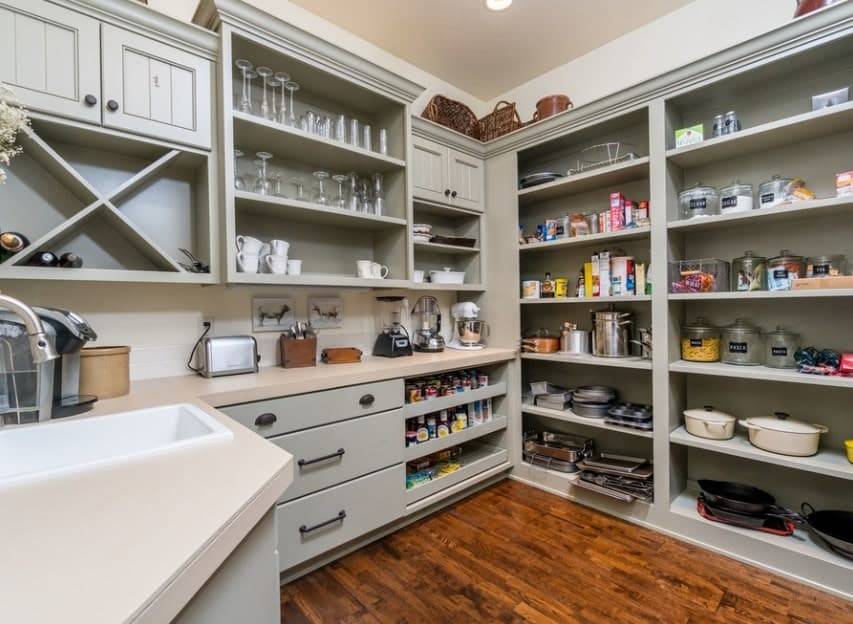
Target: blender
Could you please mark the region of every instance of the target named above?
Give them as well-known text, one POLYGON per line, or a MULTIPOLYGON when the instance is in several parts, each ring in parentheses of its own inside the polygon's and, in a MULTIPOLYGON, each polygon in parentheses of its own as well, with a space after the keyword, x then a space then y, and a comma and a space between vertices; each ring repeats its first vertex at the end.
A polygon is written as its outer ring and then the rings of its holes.
POLYGON ((447 346, 452 349, 463 350, 480 350, 486 347, 482 339, 488 335, 488 326, 486 322, 479 319, 480 308, 472 302, 458 302, 451 307, 451 314, 454 319, 454 337, 447 346))
POLYGON ((421 352, 442 352, 445 347, 445 342, 441 334, 441 313, 438 301, 434 296, 421 296, 412 310, 413 322, 413 334, 414 350, 421 352))
POLYGON ((373 347, 373 355, 383 357, 413 356, 412 346, 409 334, 403 323, 403 318, 408 314, 408 302, 406 298, 401 296, 385 296, 376 298, 378 310, 378 316, 380 327, 379 333, 373 347))

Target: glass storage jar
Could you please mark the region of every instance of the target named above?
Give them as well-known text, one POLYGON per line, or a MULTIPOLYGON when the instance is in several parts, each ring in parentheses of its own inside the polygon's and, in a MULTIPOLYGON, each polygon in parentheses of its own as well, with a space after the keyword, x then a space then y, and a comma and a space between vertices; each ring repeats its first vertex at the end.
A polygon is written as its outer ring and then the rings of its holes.
POLYGON ((735 287, 735 291, 758 291, 767 289, 767 280, 766 275, 767 261, 765 257, 757 256, 751 251, 745 251, 743 256, 733 260, 731 266, 731 282, 735 287))
POLYGON ((722 344, 721 353, 721 362, 738 365, 761 365, 764 361, 764 342, 761 329, 745 319, 737 319, 733 324, 722 328, 721 333, 722 344))
POLYGON ((742 184, 736 179, 731 185, 720 190, 720 210, 722 214, 738 213, 752 210, 754 206, 753 201, 753 188, 751 184, 742 184))
POLYGON ((774 175, 770 180, 763 183, 759 186, 759 208, 765 208, 774 207, 786 201, 787 197, 787 192, 786 188, 792 180, 791 178, 785 178, 779 175, 774 175))
POLYGON ((717 191, 714 187, 698 184, 694 186, 683 190, 679 194, 679 202, 681 219, 689 219, 697 217, 711 216, 719 214, 719 196, 717 191))
POLYGON ((806 267, 805 277, 816 277, 837 276, 846 274, 847 268, 847 259, 845 255, 825 255, 821 256, 815 256, 806 258, 805 263, 806 267))
POLYGON ((700 317, 694 323, 685 325, 682 329, 681 342, 681 356, 683 360, 694 362, 715 362, 720 360, 720 330, 705 319, 700 317))
POLYGON ((787 330, 778 325, 775 330, 766 334, 766 351, 765 364, 770 367, 777 368, 788 368, 793 369, 798 367, 794 357, 796 352, 800 345, 800 338, 799 334, 787 330))
POLYGON ((805 276, 805 266, 803 256, 794 255, 788 250, 782 250, 779 256, 775 257, 769 259, 767 265, 767 283, 769 291, 784 291, 791 290, 792 286, 793 280, 805 276))

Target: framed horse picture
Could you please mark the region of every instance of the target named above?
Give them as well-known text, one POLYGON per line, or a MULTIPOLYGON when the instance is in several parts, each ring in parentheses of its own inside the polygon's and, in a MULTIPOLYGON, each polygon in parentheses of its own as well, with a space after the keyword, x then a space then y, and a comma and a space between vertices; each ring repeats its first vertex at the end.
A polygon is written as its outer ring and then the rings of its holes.
POLYGON ((338 297, 313 297, 308 299, 308 316, 311 326, 316 329, 338 328, 343 326, 343 300, 338 297))
POLYGON ((252 332, 281 332, 291 328, 296 322, 294 303, 291 298, 252 298, 252 332))

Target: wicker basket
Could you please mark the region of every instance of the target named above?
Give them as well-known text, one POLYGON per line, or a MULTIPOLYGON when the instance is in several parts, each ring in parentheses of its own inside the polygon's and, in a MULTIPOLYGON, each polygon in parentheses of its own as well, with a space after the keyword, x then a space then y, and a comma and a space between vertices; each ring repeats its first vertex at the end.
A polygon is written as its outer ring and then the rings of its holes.
POLYGON ((475 139, 479 139, 479 123, 476 116, 470 108, 464 104, 441 95, 434 95, 422 113, 422 117, 475 139))
POLYGON ((485 142, 493 140, 521 128, 523 124, 517 111, 516 104, 505 101, 500 101, 492 112, 479 120, 479 137, 481 141, 485 142))

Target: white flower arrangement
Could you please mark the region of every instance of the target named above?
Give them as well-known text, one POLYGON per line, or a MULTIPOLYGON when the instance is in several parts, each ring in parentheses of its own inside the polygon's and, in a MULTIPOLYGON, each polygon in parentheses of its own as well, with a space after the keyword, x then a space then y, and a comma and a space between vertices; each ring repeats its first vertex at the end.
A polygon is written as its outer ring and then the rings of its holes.
MULTIPOLYGON (((0 82, 0 165, 9 166, 11 159, 21 153, 22 149, 16 142, 18 133, 30 124, 25 109, 17 103, 11 90, 0 82)), ((0 185, 6 182, 6 174, 2 166, 0 166, 0 185)))

